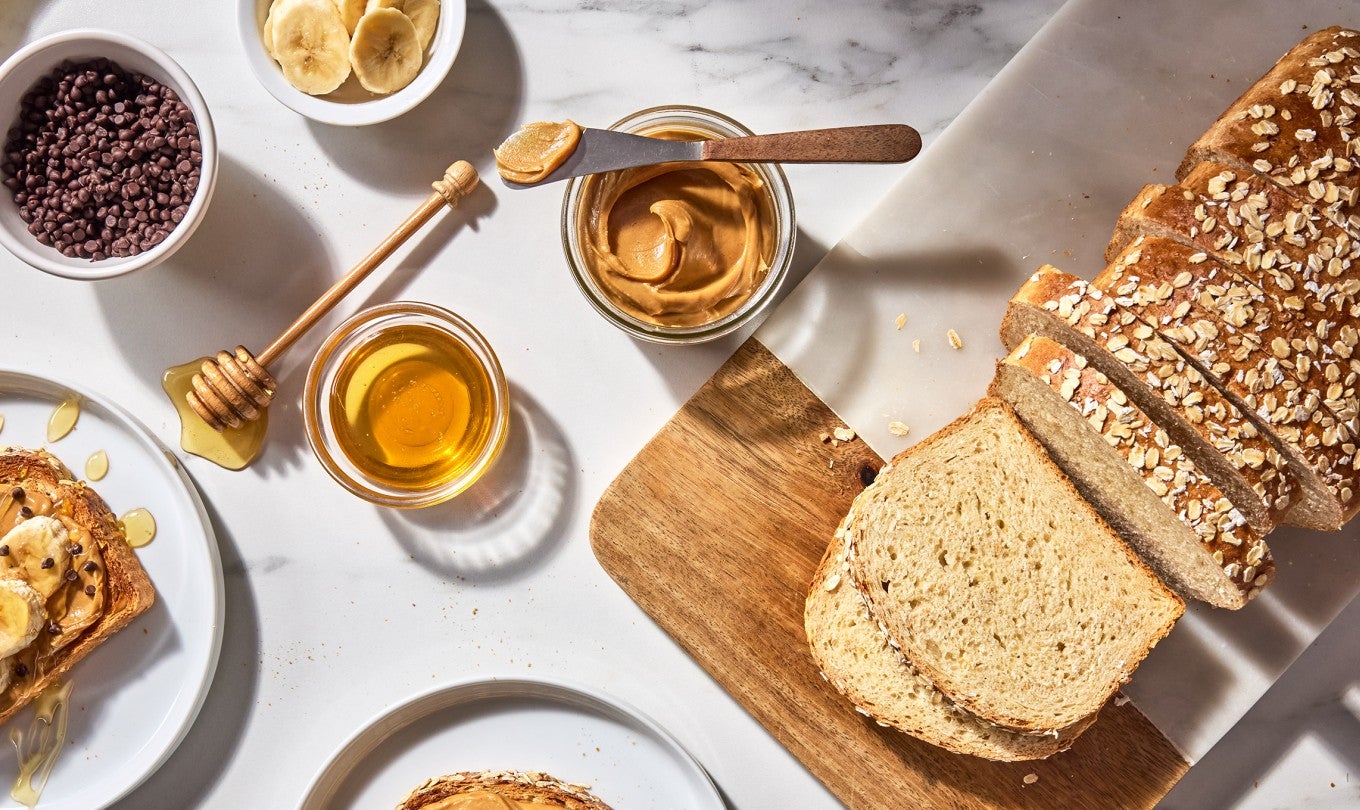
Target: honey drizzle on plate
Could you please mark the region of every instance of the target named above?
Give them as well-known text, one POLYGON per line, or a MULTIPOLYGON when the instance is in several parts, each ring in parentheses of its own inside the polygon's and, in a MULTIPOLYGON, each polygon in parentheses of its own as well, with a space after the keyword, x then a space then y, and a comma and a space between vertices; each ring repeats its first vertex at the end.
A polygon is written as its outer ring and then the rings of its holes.
POLYGON ((219 433, 207 424, 188 404, 186 396, 192 387, 192 378, 207 358, 200 359, 167 369, 162 378, 162 386, 177 411, 181 425, 181 446, 184 451, 204 458, 227 469, 241 470, 257 457, 261 449, 268 425, 268 410, 264 411, 257 420, 248 422, 237 428, 228 428, 219 433))
POLYGON ((81 411, 79 400, 74 396, 69 396, 59 403, 49 418, 46 430, 47 442, 52 443, 60 440, 69 434, 77 424, 81 411))
POLYGON ((104 450, 98 450, 91 454, 86 461, 84 469, 86 479, 92 482, 96 482, 103 479, 107 475, 109 468, 109 462, 107 454, 104 450))
POLYGON ((134 548, 139 548, 149 544, 156 534, 156 524, 152 513, 144 508, 135 508, 123 514, 118 520, 118 524, 125 534, 128 544, 134 548))
POLYGON ((69 716, 69 699, 72 687, 72 682, 54 681, 34 701, 34 714, 27 730, 15 727, 10 731, 10 738, 19 760, 19 773, 11 790, 11 797, 31 809, 36 806, 66 740, 69 716))

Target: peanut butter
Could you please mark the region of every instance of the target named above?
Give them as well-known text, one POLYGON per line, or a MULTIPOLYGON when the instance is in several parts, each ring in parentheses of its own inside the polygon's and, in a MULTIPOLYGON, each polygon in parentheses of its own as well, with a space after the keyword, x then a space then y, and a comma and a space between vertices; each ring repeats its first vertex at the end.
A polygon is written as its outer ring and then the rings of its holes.
POLYGON ((46 596, 47 625, 30 645, 0 665, 13 667, 14 677, 6 694, 18 696, 30 690, 36 675, 44 671, 50 660, 103 615, 106 603, 106 575, 103 557, 97 542, 74 518, 71 503, 54 500, 36 487, 24 487, 22 483, 0 492, 0 576, 19 576, 46 596), (37 550, 12 542, 14 528, 38 515, 59 520, 68 533, 62 549, 55 553, 49 550, 39 559, 37 550))
MULTIPOLYGON (((600 290, 619 308, 640 321, 667 327, 689 327, 714 322, 737 310, 757 290, 768 273, 776 248, 777 230, 770 191, 754 169, 740 164, 708 162, 700 163, 668 163, 585 177, 580 204, 584 213, 578 224, 586 266, 600 290)), ((696 133, 681 131, 646 132, 651 137, 694 140, 696 133)))
POLYGON ((493 151, 499 174, 507 181, 519 183, 533 183, 542 180, 559 167, 574 151, 580 138, 581 128, 573 122, 568 120, 559 123, 549 122, 537 122, 524 125, 493 151))
POLYGON ((564 808, 565 806, 556 802, 520 801, 502 796, 490 791, 478 790, 445 798, 426 807, 425 810, 549 810, 553 808, 564 808))

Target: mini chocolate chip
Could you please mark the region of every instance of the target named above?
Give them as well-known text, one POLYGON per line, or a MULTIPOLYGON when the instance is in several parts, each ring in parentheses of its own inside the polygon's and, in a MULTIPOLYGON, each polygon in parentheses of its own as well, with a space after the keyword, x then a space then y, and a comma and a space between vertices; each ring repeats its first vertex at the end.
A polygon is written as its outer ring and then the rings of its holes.
POLYGON ((55 636, 61 634, 61 629, 59 625, 55 622, 50 622, 47 628, 47 632, 51 635, 55 636))
POLYGON ((13 500, 17 501, 21 501, 25 499, 25 492, 23 488, 19 486, 14 486, 9 493, 13 500))
POLYGON ((79 543, 75 543, 70 547, 69 551, 72 556, 80 556, 83 552, 83 546, 79 543))
POLYGON ((0 545, 0 556, 8 556, 10 553, 10 549, 8 545, 0 545))
POLYGON ((67 581, 75 581, 78 577, 77 572, 73 569, 68 570, 64 576, 67 581))
POLYGON ((87 561, 83 566, 83 570, 87 572, 93 572, 98 570, 98 566, 95 562, 91 561, 87 561))
POLYGON ((41 566, 42 569, 51 569, 55 564, 55 560, 51 557, 47 557, 42 561, 41 566))
POLYGON ((88 596, 94 597, 96 590, 95 585, 87 585, 84 589, 84 593, 88 596))
POLYGON ((13 671, 16 676, 21 678, 26 677, 29 671, 27 666, 22 662, 16 664, 13 671))
POLYGON ((31 508, 27 506, 22 506, 19 511, 20 516, 25 519, 33 517, 34 514, 31 508))

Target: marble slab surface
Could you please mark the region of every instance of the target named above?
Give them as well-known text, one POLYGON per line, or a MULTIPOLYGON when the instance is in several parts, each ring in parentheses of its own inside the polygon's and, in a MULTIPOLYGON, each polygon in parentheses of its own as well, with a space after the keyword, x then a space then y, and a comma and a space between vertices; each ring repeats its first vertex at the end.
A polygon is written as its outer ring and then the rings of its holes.
MULTIPOLYGON (((598 318, 570 281, 556 232, 560 189, 510 192, 493 183, 402 251, 329 322, 367 303, 400 298, 432 301, 470 318, 496 347, 512 386, 514 431, 504 460, 486 481, 449 506, 417 513, 390 513, 357 502, 327 479, 303 441, 298 410, 286 397, 275 407, 270 446, 257 466, 238 474, 183 457, 210 508, 227 571, 227 619, 221 664, 198 723, 165 767, 118 808, 295 807, 312 775, 341 740, 392 703, 438 683, 473 676, 538 674, 591 684, 643 709, 675 735, 708 769, 733 808, 834 808, 836 800, 648 619, 597 566, 586 541, 590 509, 611 478, 739 344, 740 336, 700 349, 664 349, 631 341, 598 318)), ((0 254, 0 278, 11 302, 0 325, 6 363, 80 379, 131 409, 168 445, 178 432, 157 384, 161 368, 226 345, 261 345, 423 197, 429 180, 454 157, 490 170, 490 148, 523 121, 566 117, 601 126, 644 106, 676 102, 709 105, 761 131, 892 121, 914 123, 931 143, 1059 6, 1059 1, 838 3, 807 1, 470 2, 465 42, 449 78, 426 104, 388 124, 351 130, 312 123, 284 109, 255 82, 240 51, 232 2, 9 0, 0 4, 0 54, 45 33, 92 25, 141 36, 168 51, 195 79, 213 111, 223 158, 216 195, 202 227, 174 260, 142 275, 88 286, 46 277, 0 254)), ((901 167, 790 167, 801 227, 795 274, 805 274, 906 173, 901 167)), ((285 394, 297 395, 320 333, 307 337, 278 367, 285 394)), ((1245 793, 1217 791, 1214 780, 1190 807, 1239 800, 1245 793)), ((1307 725, 1302 720, 1280 736, 1273 764, 1307 725)), ((1293 795, 1338 795, 1305 779, 1293 795)), ((1344 738, 1345 727, 1297 757, 1344 738)))

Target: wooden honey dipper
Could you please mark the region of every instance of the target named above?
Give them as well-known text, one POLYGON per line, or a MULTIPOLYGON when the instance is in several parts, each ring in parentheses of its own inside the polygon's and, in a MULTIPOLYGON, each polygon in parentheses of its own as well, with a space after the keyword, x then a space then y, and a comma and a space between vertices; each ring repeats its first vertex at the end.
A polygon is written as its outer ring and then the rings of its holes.
POLYGON ((473 166, 465 161, 456 161, 446 169, 442 178, 432 183, 433 193, 381 242, 310 306, 256 357, 243 346, 237 346, 233 352, 221 351, 213 358, 205 360, 192 379, 192 389, 185 396, 193 411, 218 432, 258 419, 275 395, 278 384, 266 368, 283 353, 444 206, 454 207, 478 185, 478 176, 473 166))

